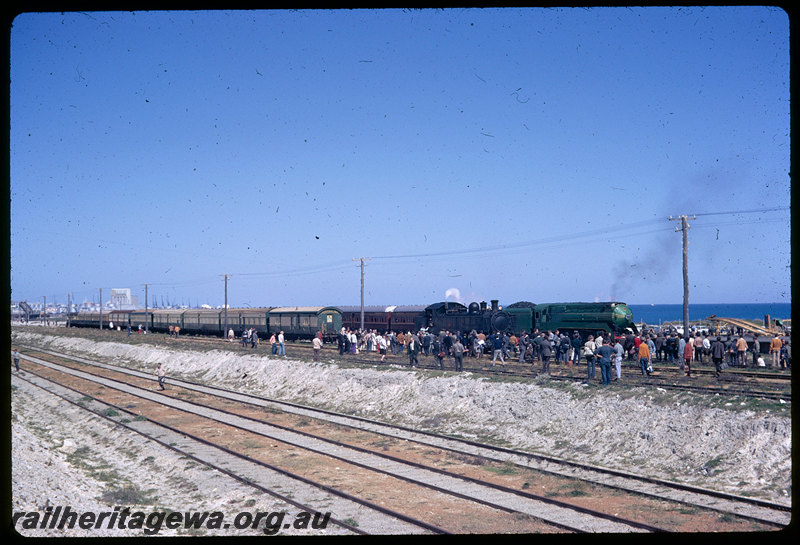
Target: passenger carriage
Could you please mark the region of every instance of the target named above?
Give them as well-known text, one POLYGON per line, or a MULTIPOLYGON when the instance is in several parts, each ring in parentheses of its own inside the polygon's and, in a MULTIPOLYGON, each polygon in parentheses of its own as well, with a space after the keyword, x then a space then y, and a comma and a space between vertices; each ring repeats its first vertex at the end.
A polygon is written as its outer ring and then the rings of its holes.
POLYGON ((181 333, 200 335, 222 335, 222 325, 220 321, 221 309, 188 309, 183 312, 183 325, 181 328, 181 333))
POLYGON ((342 326, 342 313, 337 307, 275 307, 269 311, 268 316, 270 333, 284 332, 284 336, 287 340, 296 339, 309 339, 321 331, 325 339, 334 340, 342 326))
MULTIPOLYGON (((228 330, 233 329, 235 337, 240 338, 244 330, 254 328, 262 339, 268 335, 269 331, 269 325, 268 316, 269 312, 274 307, 260 307, 256 308, 246 308, 228 309, 228 330)), ((220 318, 224 323, 224 308, 220 314, 220 318)))
POLYGON ((154 309, 152 312, 152 325, 151 330, 159 332, 168 332, 170 326, 178 326, 183 332, 185 329, 183 317, 185 309, 154 309))

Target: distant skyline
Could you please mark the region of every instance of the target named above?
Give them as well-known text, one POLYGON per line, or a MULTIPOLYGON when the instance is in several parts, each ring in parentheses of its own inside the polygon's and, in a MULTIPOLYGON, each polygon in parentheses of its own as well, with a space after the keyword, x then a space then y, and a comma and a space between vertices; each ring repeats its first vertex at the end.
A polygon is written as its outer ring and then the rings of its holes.
POLYGON ((115 288, 129 288, 143 303, 147 283, 149 298, 222 306, 227 273, 229 306, 357 305, 360 301, 360 258, 365 257, 365 305, 427 304, 441 300, 531 302, 618 300, 634 304, 681 303, 683 294, 680 222, 667 219, 689 214, 690 303, 791 303, 789 20, 783 9, 757 6, 702 7, 180 11, 21 13, 10 28, 10 275, 11 300, 91 301, 115 288))

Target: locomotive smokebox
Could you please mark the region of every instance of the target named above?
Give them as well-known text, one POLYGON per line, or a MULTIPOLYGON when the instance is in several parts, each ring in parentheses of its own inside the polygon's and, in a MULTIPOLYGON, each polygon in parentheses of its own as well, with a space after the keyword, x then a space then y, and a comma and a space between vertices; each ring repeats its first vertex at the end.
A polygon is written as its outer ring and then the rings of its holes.
POLYGON ((492 310, 493 311, 498 311, 499 309, 499 300, 491 300, 492 310))

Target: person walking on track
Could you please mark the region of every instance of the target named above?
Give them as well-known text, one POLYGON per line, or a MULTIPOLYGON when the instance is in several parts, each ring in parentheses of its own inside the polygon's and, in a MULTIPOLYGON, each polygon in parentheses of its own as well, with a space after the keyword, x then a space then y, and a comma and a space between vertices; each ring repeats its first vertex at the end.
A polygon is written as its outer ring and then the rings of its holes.
POLYGON ((165 390, 164 383, 165 375, 165 371, 161 363, 158 363, 154 375, 158 379, 158 383, 161 391, 165 390))

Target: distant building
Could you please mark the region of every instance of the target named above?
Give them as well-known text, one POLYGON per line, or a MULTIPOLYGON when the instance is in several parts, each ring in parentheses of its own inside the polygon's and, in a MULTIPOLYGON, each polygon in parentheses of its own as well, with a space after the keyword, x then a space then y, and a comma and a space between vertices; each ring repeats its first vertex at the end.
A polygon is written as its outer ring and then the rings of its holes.
POLYGON ((122 289, 111 289, 110 302, 113 307, 118 310, 134 310, 138 308, 138 297, 131 294, 131 290, 127 288, 122 289))

